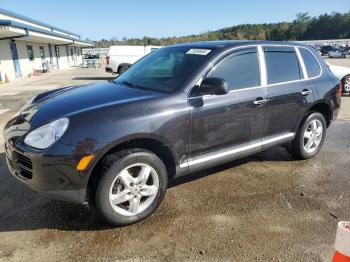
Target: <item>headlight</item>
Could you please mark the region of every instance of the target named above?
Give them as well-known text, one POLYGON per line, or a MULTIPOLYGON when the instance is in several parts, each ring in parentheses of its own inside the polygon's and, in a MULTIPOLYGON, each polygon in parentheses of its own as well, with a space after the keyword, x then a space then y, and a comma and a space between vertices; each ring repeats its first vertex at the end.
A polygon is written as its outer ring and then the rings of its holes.
POLYGON ((64 133, 68 127, 69 123, 69 119, 67 118, 63 118, 56 120, 44 126, 38 128, 28 134, 25 139, 24 142, 28 145, 34 148, 41 149, 45 149, 47 148, 57 141, 64 133))

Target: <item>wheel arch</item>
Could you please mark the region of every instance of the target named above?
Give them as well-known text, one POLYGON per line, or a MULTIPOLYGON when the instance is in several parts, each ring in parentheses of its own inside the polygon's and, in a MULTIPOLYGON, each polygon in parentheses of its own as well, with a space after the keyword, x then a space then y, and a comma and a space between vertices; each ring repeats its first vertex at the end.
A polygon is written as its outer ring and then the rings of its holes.
POLYGON ((117 73, 119 73, 121 68, 124 67, 129 67, 132 65, 129 63, 122 63, 118 65, 117 73))
POLYGON ((88 178, 87 185, 87 190, 92 191, 89 193, 94 193, 102 174, 98 172, 102 167, 103 159, 107 156, 114 153, 124 149, 138 148, 147 150, 153 153, 159 157, 163 162, 167 170, 168 176, 170 178, 174 177, 176 172, 176 162, 175 155, 169 145, 169 144, 164 141, 160 138, 152 136, 137 136, 132 138, 128 137, 122 140, 118 140, 118 142, 114 143, 109 147, 100 155, 92 169, 88 178))
POLYGON ((332 120, 332 112, 331 108, 326 101, 321 101, 315 104, 310 108, 306 114, 312 111, 315 111, 321 113, 324 117, 326 121, 327 126, 328 128, 332 120))

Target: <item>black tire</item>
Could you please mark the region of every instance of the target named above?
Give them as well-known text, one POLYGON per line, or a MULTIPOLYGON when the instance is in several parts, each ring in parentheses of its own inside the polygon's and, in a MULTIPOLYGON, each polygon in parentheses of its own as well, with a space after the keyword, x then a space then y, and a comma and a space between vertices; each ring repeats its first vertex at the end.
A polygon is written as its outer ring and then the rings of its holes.
POLYGON ((149 216, 158 208, 162 201, 166 192, 168 185, 168 178, 166 169, 164 164, 156 155, 149 151, 141 149, 128 149, 106 156, 102 161, 102 176, 96 189, 95 200, 96 207, 98 211, 106 221, 115 226, 124 226, 139 222, 149 216), (109 199, 109 195, 112 184, 116 178, 117 174, 127 167, 136 163, 144 163, 152 167, 158 175, 159 181, 159 187, 155 198, 148 208, 136 215, 127 216, 117 213, 113 208, 109 199))
POLYGON ((312 111, 313 112, 308 113, 303 120, 298 129, 295 137, 291 142, 290 146, 288 148, 289 153, 293 155, 295 157, 299 159, 309 159, 317 155, 321 149, 325 139, 327 127, 326 122, 324 117, 321 113, 312 111), (306 152, 304 148, 304 133, 307 128, 312 120, 313 120, 316 119, 320 121, 323 129, 321 141, 315 151, 311 153, 306 152))
POLYGON ((342 80, 342 88, 343 88, 342 92, 343 94, 347 94, 350 95, 350 75, 345 76, 342 80), (349 90, 346 90, 347 89, 349 90))
POLYGON ((127 66, 123 66, 119 69, 118 73, 121 74, 128 70, 128 67, 127 66))

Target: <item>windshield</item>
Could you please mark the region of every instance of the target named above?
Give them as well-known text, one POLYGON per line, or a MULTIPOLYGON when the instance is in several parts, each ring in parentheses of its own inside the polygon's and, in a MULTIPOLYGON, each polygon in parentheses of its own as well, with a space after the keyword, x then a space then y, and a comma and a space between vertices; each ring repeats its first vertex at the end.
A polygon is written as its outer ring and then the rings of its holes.
POLYGON ((149 89, 162 92, 171 92, 178 89, 187 77, 189 77, 194 70, 207 59, 212 50, 208 49, 202 49, 187 47, 170 47, 168 48, 162 48, 150 54, 139 61, 131 67, 124 73, 114 80, 117 83, 122 83, 135 88, 140 88, 149 89))

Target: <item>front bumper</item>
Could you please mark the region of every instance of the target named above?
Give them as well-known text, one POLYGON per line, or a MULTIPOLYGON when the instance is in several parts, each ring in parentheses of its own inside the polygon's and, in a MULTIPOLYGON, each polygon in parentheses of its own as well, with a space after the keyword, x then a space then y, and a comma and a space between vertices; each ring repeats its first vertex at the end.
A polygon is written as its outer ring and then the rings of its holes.
POLYGON ((68 156, 62 157, 51 156, 40 153, 27 152, 13 145, 6 141, 5 146, 6 160, 10 173, 19 181, 32 190, 45 195, 51 198, 76 203, 86 203, 86 183, 83 174, 75 170, 75 163, 76 161, 68 156))

